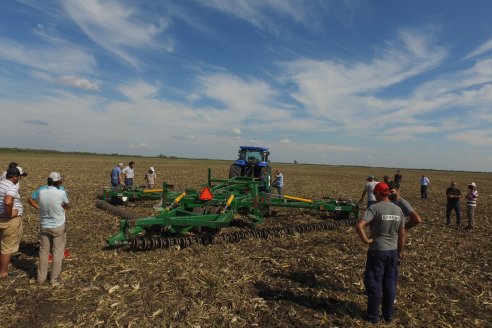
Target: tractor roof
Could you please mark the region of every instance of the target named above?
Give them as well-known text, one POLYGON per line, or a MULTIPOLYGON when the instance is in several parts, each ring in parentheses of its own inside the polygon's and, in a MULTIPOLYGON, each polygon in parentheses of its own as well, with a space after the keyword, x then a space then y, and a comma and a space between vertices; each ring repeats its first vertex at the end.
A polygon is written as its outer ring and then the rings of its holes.
POLYGON ((268 151, 268 148, 263 147, 251 146, 240 146, 240 149, 243 150, 251 150, 255 151, 253 150, 264 151, 268 151))

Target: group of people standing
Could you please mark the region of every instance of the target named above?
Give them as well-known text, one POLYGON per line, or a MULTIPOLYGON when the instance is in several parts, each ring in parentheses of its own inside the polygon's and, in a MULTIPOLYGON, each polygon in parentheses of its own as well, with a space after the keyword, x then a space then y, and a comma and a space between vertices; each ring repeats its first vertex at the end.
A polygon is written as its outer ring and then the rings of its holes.
MULTIPOLYGON (((461 224, 461 205, 460 201, 463 195, 456 182, 452 180, 450 187, 446 189, 447 204, 446 205, 446 225, 451 225, 451 215, 453 211, 455 212, 457 225, 460 226, 461 224)), ((478 195, 477 186, 475 182, 468 183, 468 191, 465 196, 467 213, 467 218, 468 224, 465 229, 473 230, 475 226, 474 217, 477 204, 478 195)))
MULTIPOLYGON (((362 218, 358 220, 355 227, 356 233, 363 242, 369 245, 364 276, 367 299, 367 320, 373 323, 379 323, 379 308, 382 303, 382 315, 384 320, 388 322, 392 320, 398 275, 398 265, 403 258, 406 232, 413 227, 422 223, 422 219, 407 201, 401 197, 400 190, 402 176, 399 169, 392 182, 386 175, 383 182, 377 182, 373 175, 367 178, 367 182, 359 202, 360 204, 367 193, 367 209, 362 218), (365 229, 368 225, 371 233, 367 237, 365 229)), ((453 181, 446 191, 447 202, 446 209, 446 224, 450 225, 451 212, 456 211, 457 225, 461 225, 460 210, 460 200, 462 196, 461 190, 457 187, 457 183, 453 181)), ((468 185, 468 192, 465 197, 467 204, 468 229, 474 229, 474 216, 478 195, 476 183, 471 181, 468 185)), ((428 198, 427 193, 430 181, 423 173, 420 180, 422 201, 428 198)))
MULTIPOLYGON (((51 172, 47 179, 47 184, 35 190, 29 198, 28 203, 38 210, 40 223, 39 238, 39 261, 37 271, 37 282, 42 285, 48 278, 49 257, 52 252, 52 266, 50 274, 50 282, 52 286, 60 286, 62 281, 60 277, 62 262, 65 253, 66 237, 66 224, 65 210, 69 208, 69 203, 67 194, 62 185, 63 180, 61 174, 57 172, 51 172)), ((22 215, 24 211, 19 191, 21 178, 28 175, 14 162, 9 164, 0 181, 0 279, 5 280, 16 278, 15 272, 9 272, 9 266, 12 255, 18 251, 23 233, 22 215)))
MULTIPOLYGON (((113 168, 110 173, 111 187, 116 188, 122 186, 124 181, 124 187, 132 187, 134 184, 135 173, 134 172, 135 162, 131 160, 125 168, 123 163, 118 163, 118 165, 113 168)), ((150 166, 148 170, 145 175, 145 182, 147 188, 153 188, 156 184, 157 176, 154 167, 150 166)))

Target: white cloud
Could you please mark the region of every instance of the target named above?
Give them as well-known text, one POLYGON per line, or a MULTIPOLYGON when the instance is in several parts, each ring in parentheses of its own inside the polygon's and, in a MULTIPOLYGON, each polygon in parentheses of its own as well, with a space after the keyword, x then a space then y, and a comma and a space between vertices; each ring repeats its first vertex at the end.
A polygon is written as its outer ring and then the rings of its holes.
POLYGON ((125 84, 118 85, 118 90, 124 95, 130 99, 134 101, 146 98, 150 98, 154 96, 158 93, 159 89, 159 85, 154 85, 147 83, 142 80, 132 81, 125 84))
POLYGON ((234 134, 241 135, 241 130, 238 128, 233 128, 232 131, 234 134))
POLYGON ((92 91, 100 91, 100 82, 93 82, 85 78, 73 76, 62 76, 57 80, 61 83, 70 86, 87 90, 92 91))
POLYGON ((315 118, 329 120, 336 126, 350 133, 359 134, 387 123, 386 115, 408 104, 409 100, 388 99, 376 96, 377 93, 430 70, 443 61, 447 52, 442 48, 432 43, 432 36, 416 31, 405 30, 400 33, 400 42, 390 42, 370 59, 364 62, 352 62, 337 60, 321 60, 301 59, 285 65, 285 73, 281 78, 281 82, 289 81, 298 87, 291 95, 315 118))
POLYGON ((15 63, 34 69, 46 72, 63 74, 66 73, 83 72, 85 73, 93 71, 96 65, 96 61, 93 56, 73 46, 67 45, 63 46, 49 45, 36 45, 32 43, 26 44, 21 43, 0 37, 0 59, 15 63))
POLYGON ((132 149, 137 149, 137 150, 141 149, 148 150, 153 148, 146 142, 142 142, 138 144, 130 144, 129 143, 128 148, 134 150, 132 149))
POLYGON ((63 2, 63 6, 67 14, 84 32, 90 39, 112 53, 126 61, 134 67, 138 67, 142 64, 139 59, 131 53, 130 49, 142 49, 149 48, 165 50, 169 52, 173 51, 173 41, 168 38, 161 38, 157 41, 157 37, 169 28, 170 22, 160 11, 159 17, 152 12, 138 12, 136 8, 127 6, 123 2, 107 0, 103 1, 96 0, 90 1, 75 0, 63 2))
POLYGON ((471 145, 478 146, 492 146, 492 131, 489 129, 485 130, 474 130, 466 131, 458 133, 450 134, 448 137, 448 139, 456 141, 460 141, 471 145))
POLYGON ((466 55, 463 60, 468 60, 481 55, 492 50, 492 38, 491 38, 481 45, 466 55))
POLYGON ((285 144, 289 144, 292 142, 288 139, 283 139, 278 142, 285 144))
POLYGON ((347 0, 339 2, 331 2, 320 0, 310 0, 306 1, 294 0, 264 0, 242 1, 218 0, 196 0, 201 4, 215 9, 224 13, 245 21, 250 24, 259 29, 271 31, 276 34, 282 33, 283 29, 279 18, 286 18, 291 22, 295 22, 302 25, 311 30, 321 28, 322 22, 328 19, 338 20, 343 24, 349 26, 353 23, 353 13, 365 9, 365 6, 359 0, 355 5, 353 0, 347 0))

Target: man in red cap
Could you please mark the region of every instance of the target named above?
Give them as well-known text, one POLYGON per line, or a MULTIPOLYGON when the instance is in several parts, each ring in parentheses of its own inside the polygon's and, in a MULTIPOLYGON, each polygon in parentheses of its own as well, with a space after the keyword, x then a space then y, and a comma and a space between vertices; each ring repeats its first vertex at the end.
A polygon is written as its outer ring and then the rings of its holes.
POLYGON ((359 219, 355 227, 357 233, 361 240, 369 246, 365 271, 364 276, 364 282, 368 299, 367 308, 367 320, 374 323, 379 323, 379 308, 382 299, 382 313, 385 321, 391 321, 393 316, 393 306, 396 293, 398 270, 397 266, 400 257, 402 257, 405 239, 405 218, 401 209, 390 201, 388 197, 390 191, 387 184, 380 182, 374 187, 374 194, 377 200, 377 203, 369 207, 366 211, 363 218, 359 219), (370 233, 369 238, 365 232, 365 228, 368 224, 370 228, 370 233))

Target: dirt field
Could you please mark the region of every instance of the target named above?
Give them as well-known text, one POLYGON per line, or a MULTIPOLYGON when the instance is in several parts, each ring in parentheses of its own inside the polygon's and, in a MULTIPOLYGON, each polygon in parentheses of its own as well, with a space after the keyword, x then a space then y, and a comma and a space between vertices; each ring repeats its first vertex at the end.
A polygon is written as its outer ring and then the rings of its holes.
MULTIPOLYGON (((160 184, 164 180, 175 184, 176 189, 197 188, 206 182, 207 168, 211 167, 215 176, 226 177, 229 162, 66 155, 0 154, 0 166, 4 167, 11 161, 17 161, 30 175, 20 182, 26 212, 24 219, 24 236, 20 251, 13 262, 13 270, 22 274, 15 281, 0 284, 0 327, 311 327, 315 326, 340 327, 369 327, 362 318, 366 304, 362 278, 367 250, 351 228, 304 234, 269 240, 249 239, 239 243, 207 246, 195 245, 182 250, 169 249, 138 253, 104 249, 106 239, 117 231, 118 218, 94 207, 96 196, 109 182, 109 171, 120 161, 136 160, 137 183, 142 183, 146 167, 155 166, 160 184), (54 170, 62 173, 72 206, 67 216, 69 230, 67 247, 72 254, 63 264, 64 283, 61 287, 39 286, 33 280, 37 263, 37 213, 25 201, 32 191, 44 183, 49 172, 54 170)), ((425 223, 409 231, 405 259, 401 264, 395 318, 390 327, 492 327, 492 247, 491 243, 492 175, 483 173, 424 171, 431 181, 429 200, 424 202, 419 197, 419 178, 422 171, 403 169, 402 194, 424 218, 425 223), (476 214, 477 229, 471 233, 462 228, 444 226, 445 191, 451 180, 455 180, 464 191, 468 182, 476 181, 479 192, 479 204, 476 214)), ((394 169, 359 168, 285 164, 272 166, 284 172, 286 194, 315 198, 329 195, 359 200, 367 175, 394 175, 394 169)), ((289 211, 284 209, 264 224, 271 226, 320 220, 318 215, 299 210, 289 211)), ((151 214, 151 204, 143 204, 138 212, 151 214)))

